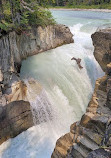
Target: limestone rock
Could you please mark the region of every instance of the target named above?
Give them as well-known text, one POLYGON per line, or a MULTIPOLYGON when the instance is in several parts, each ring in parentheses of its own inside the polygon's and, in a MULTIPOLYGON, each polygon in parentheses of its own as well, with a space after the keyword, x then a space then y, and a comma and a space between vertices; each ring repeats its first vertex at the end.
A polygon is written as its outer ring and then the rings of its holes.
POLYGON ((60 158, 58 157, 65 158, 86 158, 90 152, 94 150, 99 149, 100 146, 105 146, 107 147, 111 145, 111 130, 110 121, 109 119, 111 115, 111 111, 107 105, 108 99, 108 92, 109 92, 111 88, 109 85, 110 81, 109 82, 109 77, 110 76, 106 75, 100 79, 99 78, 96 82, 94 93, 93 93, 91 101, 90 101, 85 113, 82 117, 80 122, 77 122, 72 125, 71 124, 70 132, 71 133, 69 133, 57 140, 56 146, 52 155, 52 158, 60 158), (67 136, 68 138, 68 135, 72 135, 72 139, 66 139, 67 136), (63 143, 64 141, 64 145, 63 143))
POLYGON ((26 84, 22 81, 21 80, 13 83, 12 83, 11 87, 7 88, 7 91, 12 91, 8 94, 5 94, 5 97, 8 103, 15 101, 21 100, 25 100, 25 99, 27 92, 27 88, 26 84))
POLYGON ((29 102, 21 101, 17 101, 6 105, 7 106, 1 107, 0 108, 0 144, 7 140, 7 139, 12 138, 16 136, 25 130, 32 126, 33 126, 33 119, 31 111, 29 102))
POLYGON ((8 88, 7 86, 5 92, 5 96, 7 103, 9 103, 15 101, 23 100, 26 101, 34 101, 39 94, 40 94, 42 90, 42 86, 37 81, 33 79, 27 79, 29 80, 25 80, 23 81, 21 80, 12 82, 8 88), (28 90, 30 89, 31 91, 28 90), (32 93, 33 90, 33 95, 32 93), (29 98, 30 96, 30 100, 29 98))
POLYGON ((38 26, 40 27, 34 28, 30 29, 32 30, 22 31, 19 35, 18 33, 14 31, 0 38, 0 82, 3 82, 4 87, 3 89, 3 93, 6 94, 8 93, 8 96, 10 93, 10 96, 8 100, 12 101, 17 100, 19 100, 23 98, 23 95, 21 94, 17 91, 19 94, 19 96, 18 96, 16 94, 17 98, 14 96, 12 98, 12 93, 15 93, 16 90, 18 87, 19 84, 19 90, 21 89, 20 87, 26 86, 20 81, 19 75, 18 73, 20 72, 21 64, 22 60, 28 58, 26 57, 31 56, 44 51, 66 44, 74 42, 72 37, 73 37, 72 33, 70 32, 69 28, 64 25, 55 24, 57 25, 55 25, 51 25, 44 27, 38 26), (16 88, 11 88, 13 86, 16 88))
POLYGON ((27 95, 32 92, 29 92, 27 86, 32 87, 33 89, 33 97, 31 94, 31 100, 33 100, 41 93, 42 89, 42 88, 39 83, 33 80, 29 80, 27 84, 27 85, 26 85, 25 81, 22 81, 19 76, 21 65, 22 60, 26 59, 29 56, 35 55, 36 54, 50 49, 55 48, 64 44, 68 44, 74 42, 72 37, 73 37, 72 33, 70 32, 69 28, 64 25, 60 25, 56 24, 57 25, 51 25, 44 27, 38 26, 40 27, 34 28, 30 30, 18 32, 19 31, 14 31, 10 32, 4 36, 0 36, 0 144, 5 141, 9 138, 14 137, 23 131, 27 129, 33 125, 32 113, 31 112, 29 102, 25 102, 23 101, 28 101, 27 95))
POLYGON ((111 76, 111 63, 110 63, 108 64, 107 65, 106 70, 106 74, 110 76, 111 76))
MULTIPOLYGON (((69 28, 64 25, 60 25, 56 24, 58 25, 51 25, 44 27, 39 26, 39 27, 31 29, 31 30, 21 32, 21 34, 17 34, 15 31, 11 32, 5 36, 1 37, 0 40, 0 67, 3 74, 8 72, 9 73, 10 71, 10 75, 14 72, 20 72, 21 63, 23 59, 25 59, 29 56, 31 56, 44 51, 66 44, 74 42, 72 36, 73 38, 73 36, 70 31, 69 28)), ((6 76, 4 80, 6 81, 6 76)), ((9 74, 8 75, 9 77, 9 74)))
MULTIPOLYGON (((3 94, 7 94, 18 93, 17 91, 16 93, 16 89, 21 89, 20 87, 25 87, 25 86, 22 81, 20 81, 19 75, 18 73, 20 72, 21 64, 22 60, 28 58, 26 57, 31 56, 44 51, 66 44, 74 42, 72 37, 73 37, 72 33, 70 32, 69 28, 64 25, 61 25, 57 24, 55 25, 51 25, 44 27, 38 26, 40 27, 34 28, 30 29, 32 30, 23 31, 20 33, 18 33, 14 31, 6 35, 1 37, 0 40, 0 82, 2 82, 3 86, 2 90, 3 94), (13 86, 14 86, 14 88, 10 88, 13 86), (19 88, 18 87, 17 85, 19 85, 19 88)), ((19 100, 21 100, 14 97, 14 99, 11 95, 9 101, 19 100)), ((22 96, 20 96, 18 97, 22 99, 22 96)))
POLYGON ((3 74, 1 70, 0 71, 0 82, 4 81, 3 80, 3 74))
POLYGON ((105 29, 99 30, 96 32, 91 36, 93 41, 94 49, 94 55, 96 59, 100 65, 103 70, 106 71, 106 70, 107 63, 108 65, 111 61, 111 28, 107 28, 109 29, 105 29))
POLYGON ((111 150, 110 152, 107 148, 106 150, 101 148, 99 149, 97 149, 93 151, 89 154, 87 158, 111 158, 111 150))

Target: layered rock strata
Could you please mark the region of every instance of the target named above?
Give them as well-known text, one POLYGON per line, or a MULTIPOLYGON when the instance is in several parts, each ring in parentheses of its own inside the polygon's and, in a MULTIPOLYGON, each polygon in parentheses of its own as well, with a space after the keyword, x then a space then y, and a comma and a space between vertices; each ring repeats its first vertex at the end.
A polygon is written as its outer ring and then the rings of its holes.
POLYGON ((31 56, 44 51, 66 44, 73 42, 72 36, 73 36, 70 31, 69 28, 63 25, 49 25, 51 26, 44 27, 44 28, 39 26, 38 28, 34 28, 28 31, 18 32, 13 31, 6 35, 0 38, 0 82, 3 83, 4 89, 3 87, 3 92, 7 94, 10 94, 11 92, 10 86, 16 81, 18 85, 19 79, 20 81, 18 74, 20 71, 21 64, 22 60, 28 58, 26 57, 31 56))
POLYGON ((13 102, 2 107, 0 105, 0 144, 7 140, 7 139, 12 138, 16 136, 22 132, 23 131, 32 126, 33 126, 33 120, 32 113, 31 111, 29 102, 21 101, 17 101, 13 102))
POLYGON ((73 42, 72 36, 73 36, 70 31, 69 28, 63 25, 51 25, 43 28, 39 26, 38 28, 34 28, 30 30, 25 32, 25 31, 18 33, 14 31, 15 32, 10 32, 10 33, 0 38, 0 79, 7 83, 7 80, 9 80, 14 77, 14 74, 12 75, 13 72, 20 72, 20 68, 22 60, 28 58, 26 57, 34 55, 36 54, 50 49, 55 48, 64 44, 67 44, 73 42))
POLYGON ((110 158, 111 156, 111 66, 110 55, 111 33, 111 29, 107 29, 105 30, 101 30, 93 34, 92 37, 95 48, 94 54, 96 59, 99 63, 101 65, 102 69, 106 71, 106 72, 105 76, 101 78, 96 81, 94 93, 93 93, 91 101, 90 101, 85 113, 82 117, 80 121, 75 123, 71 125, 69 133, 57 140, 56 146, 51 157, 52 158, 96 158, 94 157, 100 158, 98 157, 110 158))
POLYGON ((96 32, 92 35, 93 44, 95 49, 94 50, 94 55, 96 59, 100 65, 104 72, 105 70, 106 72, 106 68, 107 64, 111 62, 111 28, 107 29, 103 29, 96 32))
POLYGON ((5 141, 10 137, 14 137, 23 131, 27 129, 33 125, 32 116, 31 112, 30 107, 28 96, 30 94, 28 90, 27 83, 33 90, 33 94, 34 94, 31 99, 32 100, 36 98, 42 91, 42 89, 41 85, 32 79, 26 82, 21 80, 19 76, 22 60, 26 59, 29 56, 35 55, 36 54, 50 49, 55 48, 64 44, 68 44, 74 42, 72 37, 74 36, 70 32, 69 28, 63 25, 57 25, 59 24, 55 25, 50 25, 50 26, 33 28, 31 30, 23 31, 19 30, 11 32, 5 35, 0 37, 0 144, 5 141))

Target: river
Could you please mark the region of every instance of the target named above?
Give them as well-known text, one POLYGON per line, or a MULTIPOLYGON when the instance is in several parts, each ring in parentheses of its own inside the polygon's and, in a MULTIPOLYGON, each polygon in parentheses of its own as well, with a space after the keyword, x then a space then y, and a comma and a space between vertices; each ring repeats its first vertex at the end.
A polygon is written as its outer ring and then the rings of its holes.
MULTIPOLYGON (((79 120, 85 111, 94 89, 95 82, 97 78, 103 76, 104 74, 94 57, 93 54, 94 49, 91 38, 91 34, 95 32, 99 28, 97 27, 103 28, 111 26, 111 13, 100 12, 82 11, 71 11, 63 10, 65 11, 57 10, 58 11, 51 10, 51 11, 57 22, 63 24, 67 25, 70 29, 74 36, 74 43, 65 45, 39 54, 34 56, 30 57, 23 61, 20 75, 25 81, 28 78, 33 78, 37 80, 41 84, 43 88, 43 92, 34 103, 38 111, 39 110, 44 112, 39 115, 39 120, 40 124, 33 127, 22 133, 16 137, 5 142, 0 146, 0 158, 50 158, 56 142, 58 138, 68 132, 72 123, 79 120), (71 60, 72 57, 80 58, 82 59, 81 64, 83 67, 83 69, 79 70, 78 66, 74 60, 71 60), (50 110, 48 112, 45 107, 47 105, 50 110), (48 117, 44 123, 44 115, 48 117), (49 118, 51 114, 51 119, 49 118)), ((30 91, 34 92, 29 87, 30 91)))

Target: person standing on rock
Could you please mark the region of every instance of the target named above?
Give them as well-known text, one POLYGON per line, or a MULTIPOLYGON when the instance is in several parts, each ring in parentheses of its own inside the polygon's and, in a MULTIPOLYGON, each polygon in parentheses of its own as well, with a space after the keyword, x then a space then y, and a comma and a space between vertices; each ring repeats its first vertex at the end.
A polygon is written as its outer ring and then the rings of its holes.
POLYGON ((80 58, 76 59, 74 56, 72 59, 71 57, 71 60, 75 60, 79 68, 82 69, 83 68, 80 63, 81 61, 81 59, 80 58))

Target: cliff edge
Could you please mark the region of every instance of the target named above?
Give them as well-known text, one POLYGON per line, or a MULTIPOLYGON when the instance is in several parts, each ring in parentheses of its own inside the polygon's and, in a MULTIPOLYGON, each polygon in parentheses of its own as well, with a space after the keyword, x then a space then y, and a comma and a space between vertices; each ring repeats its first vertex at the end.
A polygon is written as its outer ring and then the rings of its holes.
POLYGON ((96 59, 100 65, 104 72, 105 70, 106 72, 107 64, 111 62, 111 28, 107 28, 109 29, 103 29, 96 32, 92 35, 93 44, 95 49, 94 50, 94 55, 96 59))
MULTIPOLYGON (((28 89, 26 82, 20 79, 19 75, 22 61, 28 57, 50 49, 55 48, 64 44, 68 44, 74 42, 72 37, 74 36, 70 32, 69 28, 64 25, 61 25, 57 24, 55 25, 51 25, 44 27, 38 26, 40 27, 29 29, 31 30, 23 31, 19 30, 11 32, 5 35, 0 37, 0 144, 2 143, 11 137, 14 137, 19 134, 23 131, 34 125, 33 122, 33 118, 31 109, 30 104, 27 99, 28 89)), ((27 80, 28 85, 33 88, 33 93, 37 94, 31 98, 36 97, 41 94, 42 90, 42 88, 40 84, 36 81, 32 79, 28 81, 27 80)))

